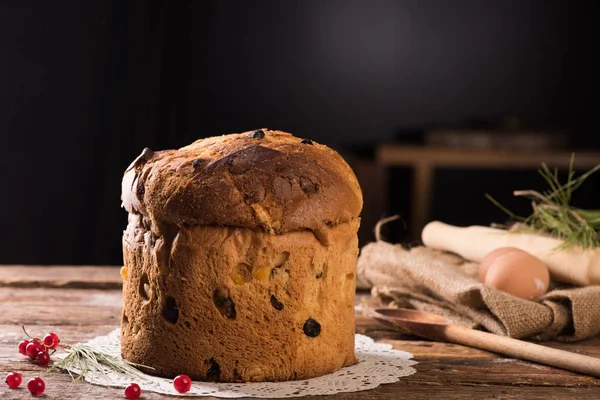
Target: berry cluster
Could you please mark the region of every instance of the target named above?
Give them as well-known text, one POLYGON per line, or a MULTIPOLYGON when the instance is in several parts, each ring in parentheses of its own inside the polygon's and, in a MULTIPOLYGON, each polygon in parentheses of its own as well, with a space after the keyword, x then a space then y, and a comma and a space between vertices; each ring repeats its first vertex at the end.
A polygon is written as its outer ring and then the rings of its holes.
MULTIPOLYGON (((59 338, 56 334, 51 332, 47 334, 41 339, 29 336, 23 327, 24 332, 30 338, 20 342, 18 346, 19 352, 23 355, 28 357, 32 360, 37 362, 41 366, 45 366, 49 364, 50 360, 50 355, 55 352, 60 342, 59 338)), ((186 393, 190 391, 192 385, 192 381, 189 376, 182 374, 174 378, 173 383, 174 389, 180 393, 186 393)), ((35 396, 41 396, 45 390, 45 383, 40 377, 36 377, 29 380, 27 384, 27 389, 35 396)), ((11 372, 6 376, 5 381, 9 388, 14 389, 18 388, 22 383, 22 374, 15 372, 11 372)), ((127 399, 136 399, 140 398, 142 391, 139 385, 135 383, 131 383, 126 388, 124 394, 127 399)))
MULTIPOLYGON (((32 360, 37 362, 41 366, 45 366, 49 364, 50 360, 50 356, 56 349, 60 342, 59 338, 55 333, 51 332, 45 335, 43 339, 33 338, 27 333, 23 326, 23 330, 29 339, 21 341, 18 346, 19 353, 28 357, 32 360)), ((40 377, 36 377, 29 380, 27 384, 27 389, 35 396, 39 396, 43 394, 45 390, 45 383, 40 377)), ((14 389, 18 388, 22 382, 22 374, 15 372, 11 372, 6 376, 5 381, 9 388, 14 389)))
MULTIPOLYGON (((33 396, 41 396, 45 390, 45 383, 40 377, 36 377, 29 380, 27 384, 27 388, 33 396)), ((22 374, 14 372, 11 372, 6 376, 5 381, 9 387, 9 388, 14 389, 18 388, 22 382, 22 374)))
POLYGON ((27 340, 24 340, 19 343, 19 352, 23 355, 27 356, 32 360, 37 361, 38 365, 44 366, 49 364, 51 352, 54 352, 60 343, 59 337, 53 332, 46 334, 43 339, 35 338, 31 338, 27 340))

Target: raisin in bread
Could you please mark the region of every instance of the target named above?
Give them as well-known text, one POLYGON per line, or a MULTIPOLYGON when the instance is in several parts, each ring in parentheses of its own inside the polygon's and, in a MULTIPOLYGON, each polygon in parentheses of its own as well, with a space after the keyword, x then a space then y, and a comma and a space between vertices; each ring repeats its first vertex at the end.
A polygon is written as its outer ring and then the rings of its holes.
POLYGON ((354 304, 356 263, 358 252, 357 232, 362 204, 362 194, 354 173, 339 154, 326 146, 279 131, 260 130, 199 140, 181 149, 153 152, 147 148, 125 172, 122 184, 122 204, 129 213, 129 222, 123 236, 124 267, 123 308, 121 336, 123 359, 153 368, 147 372, 167 377, 185 373, 193 379, 229 382, 276 381, 308 378, 327 374, 354 363, 354 304))

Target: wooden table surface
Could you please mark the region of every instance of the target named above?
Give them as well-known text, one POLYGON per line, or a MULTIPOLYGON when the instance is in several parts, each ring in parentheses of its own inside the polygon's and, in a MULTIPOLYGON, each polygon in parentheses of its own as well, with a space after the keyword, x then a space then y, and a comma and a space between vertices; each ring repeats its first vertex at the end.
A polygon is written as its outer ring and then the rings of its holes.
MULTIPOLYGON (((123 390, 96 386, 83 382, 73 382, 68 374, 52 372, 31 363, 18 353, 17 344, 25 337, 20 326, 25 325, 31 334, 38 336, 54 330, 66 344, 85 341, 99 335, 107 334, 119 326, 121 307, 121 280, 117 267, 44 267, 0 266, 0 302, 2 309, 0 316, 0 372, 5 375, 13 370, 23 373, 24 381, 39 374, 46 382, 45 399, 124 399, 123 390)), ((397 348, 414 354, 416 373, 393 384, 382 385, 374 390, 317 397, 324 400, 331 399, 340 400, 449 399, 600 399, 600 379, 496 355, 487 352, 456 345, 432 342, 402 335, 386 328, 369 318, 357 314, 357 332, 370 336, 376 340, 389 343, 397 348)), ((576 343, 549 343, 550 346, 600 358, 600 337, 576 343)), ((0 383, 0 399, 32 399, 26 388, 12 390, 0 383)), ((156 399, 171 397, 144 392, 143 399, 156 399)))

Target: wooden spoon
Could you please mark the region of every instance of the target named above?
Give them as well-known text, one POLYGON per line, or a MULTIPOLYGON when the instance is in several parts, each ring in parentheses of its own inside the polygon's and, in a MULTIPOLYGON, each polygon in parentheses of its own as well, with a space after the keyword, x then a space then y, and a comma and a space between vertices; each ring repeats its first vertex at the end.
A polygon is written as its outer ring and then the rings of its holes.
POLYGON ((415 335, 435 341, 450 342, 481 349, 539 363, 593 376, 600 377, 600 359, 556 349, 516 339, 454 325, 444 318, 440 316, 416 310, 405 309, 377 308, 372 313, 373 318, 387 326, 397 329, 408 331, 415 335))

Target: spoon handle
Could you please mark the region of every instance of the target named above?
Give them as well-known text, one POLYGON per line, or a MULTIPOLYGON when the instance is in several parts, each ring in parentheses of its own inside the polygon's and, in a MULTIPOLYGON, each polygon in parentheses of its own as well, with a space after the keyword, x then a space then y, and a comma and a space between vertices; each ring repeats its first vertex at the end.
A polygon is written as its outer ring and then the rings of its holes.
POLYGON ((590 375, 600 377, 600 359, 588 356, 552 348, 520 340, 462 327, 454 325, 449 325, 445 327, 444 334, 447 340, 459 344, 486 350, 520 359, 532 361, 542 364, 556 367, 571 371, 590 375))

